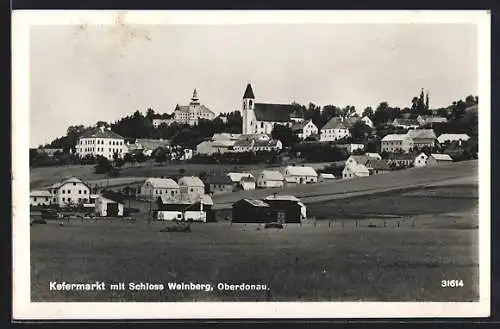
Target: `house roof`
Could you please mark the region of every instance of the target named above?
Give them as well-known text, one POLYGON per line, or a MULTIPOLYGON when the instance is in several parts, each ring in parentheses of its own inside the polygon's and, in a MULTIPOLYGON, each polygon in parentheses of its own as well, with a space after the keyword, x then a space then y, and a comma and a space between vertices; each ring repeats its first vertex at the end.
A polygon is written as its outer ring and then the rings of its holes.
POLYGON ((419 118, 427 123, 434 123, 447 122, 447 119, 443 117, 427 115, 420 115, 419 118))
POLYGON ((32 190, 34 191, 30 191, 30 197, 51 197, 52 195, 49 191, 45 190, 32 190))
POLYGON ((389 160, 409 160, 413 161, 418 154, 412 153, 404 153, 400 154, 390 154, 389 156, 389 160))
POLYGON ((264 200, 276 200, 291 201, 295 201, 300 202, 300 199, 292 195, 284 195, 274 194, 266 197, 264 200))
POLYGON ((212 136, 212 140, 215 141, 223 141, 238 140, 241 136, 241 134, 222 133, 216 133, 212 136))
POLYGON ((112 131, 107 129, 93 128, 94 129, 90 129, 85 132, 81 134, 79 138, 102 138, 119 139, 123 139, 125 138, 116 133, 112 131))
POLYGON ((421 124, 415 119, 409 119, 397 118, 393 120, 393 125, 397 125, 396 124, 404 126, 418 126, 421 124))
POLYGON ((346 166, 344 170, 349 170, 354 173, 369 173, 369 171, 367 167, 365 165, 361 164, 351 164, 353 165, 346 166))
POLYGON ((291 113, 295 111, 295 107, 290 104, 283 104, 261 103, 255 103, 254 111, 255 115, 257 121, 274 122, 289 122, 291 117, 291 113))
POLYGON ((452 161, 452 158, 447 154, 431 154, 430 157, 431 157, 438 161, 452 161))
POLYGON ((254 143, 254 140, 250 139, 240 139, 234 142, 233 146, 238 147, 252 147, 254 143))
POLYGON ((203 182, 202 182, 200 178, 193 176, 184 176, 178 180, 178 184, 181 185, 196 187, 203 187, 205 186, 203 182))
POLYGON ((192 104, 190 105, 180 105, 175 108, 174 112, 180 112, 187 113, 192 109, 196 108, 204 112, 216 114, 204 105, 192 104))
POLYGON ((229 185, 233 184, 233 182, 229 176, 225 175, 212 175, 207 178, 207 183, 210 184, 222 184, 229 185))
POLYGON ((243 97, 244 100, 246 98, 255 99, 255 97, 250 83, 248 83, 245 90, 243 97))
POLYGON ((256 147, 277 147, 279 140, 273 139, 267 141, 263 140, 257 140, 255 141, 253 146, 256 147))
POLYGON ((416 129, 412 130, 409 130, 407 134, 410 138, 415 139, 436 139, 436 136, 433 129, 416 129))
POLYGON ((242 177, 240 181, 241 182, 255 182, 255 178, 252 176, 250 177, 242 177))
POLYGON ((280 181, 284 180, 283 174, 278 171, 268 170, 264 170, 260 172, 260 175, 262 175, 264 180, 269 180, 280 181))
POLYGON ((363 165, 367 163, 370 158, 369 156, 365 155, 351 155, 350 158, 351 158, 357 162, 359 164, 363 164, 363 165))
POLYGON ((371 158, 379 159, 380 161, 381 157, 379 153, 372 153, 368 152, 366 153, 365 154, 365 155, 371 158))
POLYGON ((324 178, 334 178, 336 177, 332 174, 326 173, 321 173, 318 175, 324 178))
POLYGON ((332 117, 321 129, 321 130, 330 129, 347 129, 347 127, 341 119, 337 117, 332 117))
POLYGON ((179 186, 173 179, 167 178, 149 178, 144 182, 150 184, 155 188, 179 188, 179 186))
POLYGON ((252 177, 253 179, 253 175, 250 173, 246 173, 232 172, 225 175, 227 176, 234 182, 240 182, 243 177, 252 177))
POLYGON ((312 121, 310 120, 303 120, 305 121, 298 122, 294 122, 291 127, 291 130, 294 131, 302 131, 306 125, 310 122, 312 121))
POLYGON ((269 207, 269 204, 268 204, 261 200, 255 199, 242 199, 239 201, 243 201, 252 205, 252 206, 259 207, 269 207))
POLYGON ((288 166, 284 168, 290 173, 286 176, 313 176, 317 177, 317 173, 316 172, 312 167, 308 167, 304 166, 305 167, 299 166, 288 166))
POLYGON ((205 205, 212 205, 214 204, 212 199, 209 195, 205 194, 204 194, 200 196, 200 200, 194 203, 186 199, 182 200, 175 198, 173 198, 167 195, 162 195, 158 197, 161 199, 162 204, 184 204, 188 206, 191 205, 195 204, 201 201, 203 201, 204 206, 205 205))
POLYGON ((401 141, 405 140, 408 136, 405 134, 389 134, 385 136, 380 140, 383 141, 401 141))
POLYGON ((460 140, 465 141, 470 139, 470 137, 466 134, 441 134, 437 139, 439 143, 443 143, 447 141, 458 141, 460 140))
POLYGON ((377 170, 391 170, 391 169, 386 160, 381 160, 371 159, 367 161, 366 167, 371 168, 377 170))
POLYGON ((170 140, 156 139, 137 139, 135 144, 140 144, 143 148, 144 149, 154 150, 160 147, 166 148, 170 146, 171 143, 170 140))

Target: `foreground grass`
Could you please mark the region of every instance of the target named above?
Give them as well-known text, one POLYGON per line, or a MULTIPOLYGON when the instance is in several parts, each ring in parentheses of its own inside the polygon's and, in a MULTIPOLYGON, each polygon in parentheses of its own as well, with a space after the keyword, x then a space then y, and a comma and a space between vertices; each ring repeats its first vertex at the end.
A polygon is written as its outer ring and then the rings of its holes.
POLYGON ((144 220, 133 223, 118 220, 83 223, 76 221, 61 227, 54 223, 31 226, 32 301, 206 301, 217 300, 262 301, 310 300, 333 301, 470 301, 478 299, 478 271, 477 230, 470 229, 366 228, 328 228, 324 226, 289 226, 283 230, 258 229, 256 225, 202 224, 193 225, 193 233, 161 233, 162 223, 147 224, 144 220), (49 281, 89 282, 98 280, 108 283, 121 282, 167 283, 172 282, 219 283, 261 283, 270 286, 270 292, 230 292, 158 291, 50 292, 49 281), (461 288, 440 288, 441 279, 459 279, 464 281, 465 286, 461 288))

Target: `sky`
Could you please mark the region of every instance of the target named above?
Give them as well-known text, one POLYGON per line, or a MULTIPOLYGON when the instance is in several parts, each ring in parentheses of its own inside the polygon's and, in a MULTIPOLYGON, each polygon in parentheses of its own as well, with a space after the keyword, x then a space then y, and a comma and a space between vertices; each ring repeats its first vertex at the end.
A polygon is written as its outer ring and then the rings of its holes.
POLYGON ((367 106, 375 107, 383 100, 394 106, 408 107, 412 98, 419 95, 421 88, 428 89, 431 107, 449 106, 453 101, 478 93, 477 50, 477 26, 469 24, 337 24, 247 25, 133 25, 94 25, 42 26, 32 27, 30 33, 30 147, 36 147, 64 134, 70 125, 94 125, 98 120, 112 122, 138 110, 144 113, 149 107, 160 113, 171 113, 177 104, 187 105, 195 87, 201 102, 217 114, 241 109, 242 96, 247 83, 251 82, 257 102, 284 103, 297 102, 306 105, 310 102, 320 105, 355 106, 360 113, 367 106))

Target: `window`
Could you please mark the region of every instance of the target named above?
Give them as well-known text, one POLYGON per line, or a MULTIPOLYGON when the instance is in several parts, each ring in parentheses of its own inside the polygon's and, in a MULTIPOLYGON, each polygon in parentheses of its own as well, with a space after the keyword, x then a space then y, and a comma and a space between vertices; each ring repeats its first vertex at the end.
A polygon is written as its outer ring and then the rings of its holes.
POLYGON ((78 202, 81 202, 81 198, 78 198, 78 202))
POLYGON ((190 192, 193 192, 195 190, 192 188, 191 187, 190 192))
POLYGON ((62 201, 65 202, 65 198, 62 198, 62 201))
POLYGON ((65 194, 65 190, 62 190, 62 194, 65 194))
POLYGON ((78 194, 81 194, 81 190, 78 190, 78 194))
POLYGON ((71 202, 71 198, 68 198, 67 201, 70 202, 71 202))
POLYGON ((34 197, 34 201, 36 202, 37 201, 37 197, 34 197))
POLYGON ((74 181, 73 186, 76 186, 76 183, 74 181))

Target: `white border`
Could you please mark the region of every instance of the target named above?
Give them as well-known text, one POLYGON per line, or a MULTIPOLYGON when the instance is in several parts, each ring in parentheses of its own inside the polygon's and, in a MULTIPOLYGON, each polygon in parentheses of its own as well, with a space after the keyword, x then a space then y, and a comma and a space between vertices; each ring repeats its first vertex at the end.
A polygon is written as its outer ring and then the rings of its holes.
POLYGON ((375 11, 285 11, 68 11, 14 11, 12 17, 13 103, 12 120, 13 152, 12 157, 13 231, 13 317, 18 320, 27 319, 149 319, 252 318, 381 318, 422 317, 485 317, 490 315, 490 146, 490 76, 490 11, 375 11), (353 24, 366 23, 469 23, 478 25, 478 72, 480 108, 479 123, 479 164, 480 178, 479 205, 480 301, 475 303, 420 303, 406 302, 400 303, 378 302, 309 302, 305 308, 302 302, 270 303, 223 302, 209 303, 30 303, 30 263, 29 212, 29 169, 28 165, 29 131, 26 126, 29 122, 29 30, 31 25, 110 24, 118 23, 130 24, 254 24, 349 23, 353 24))

